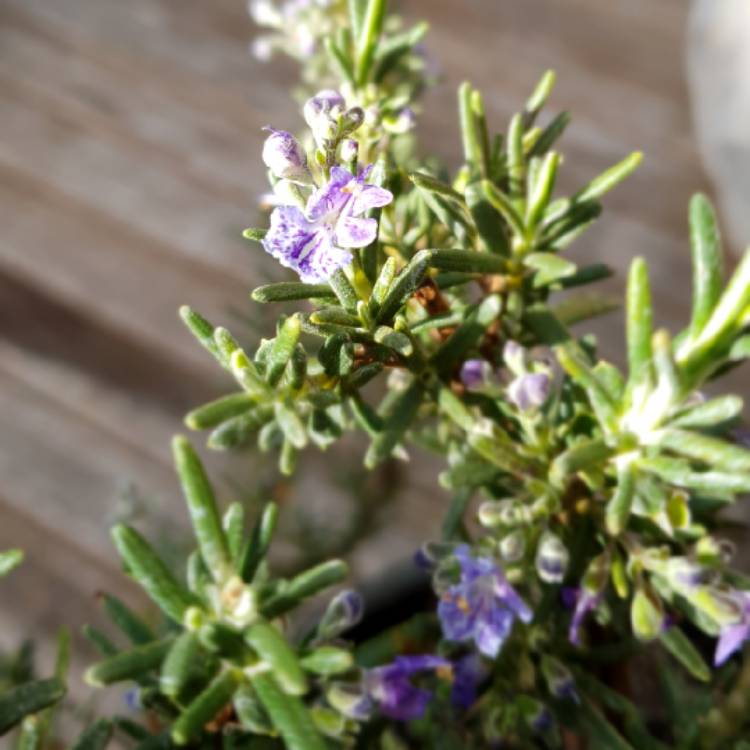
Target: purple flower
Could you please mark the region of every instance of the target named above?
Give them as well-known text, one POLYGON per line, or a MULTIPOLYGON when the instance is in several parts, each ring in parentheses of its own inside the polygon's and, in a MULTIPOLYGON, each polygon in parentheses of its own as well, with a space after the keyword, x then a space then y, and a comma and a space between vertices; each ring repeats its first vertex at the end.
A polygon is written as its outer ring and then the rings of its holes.
POLYGON ((492 367, 488 361, 481 359, 469 359, 464 362, 461 367, 460 376, 461 381, 468 390, 477 390, 488 384, 492 375, 492 367))
POLYGON ((546 401, 549 396, 550 388, 550 379, 548 375, 544 373, 530 373, 516 377, 511 383, 508 388, 508 394, 510 398, 521 411, 528 411, 542 406, 546 401))
POLYGON ((454 641, 474 641, 480 652, 491 658, 495 658, 509 634, 516 619, 529 623, 534 615, 506 579, 499 567, 490 558, 473 558, 468 545, 461 545, 454 551, 461 569, 460 582, 450 586, 442 596, 438 608, 444 638, 454 641))
POLYGON ((568 638, 571 643, 577 646, 581 647, 580 629, 586 616, 598 605, 601 599, 601 593, 593 593, 582 588, 571 588, 562 589, 562 595, 564 606, 575 609, 574 610, 570 625, 568 638))
POLYGON ((307 160, 303 150, 294 136, 285 131, 270 128, 266 128, 271 134, 265 141, 262 154, 263 161, 270 170, 276 177, 290 180, 295 182, 310 183, 311 177, 307 165, 307 160))
POLYGON ((737 651, 741 648, 745 641, 750 638, 750 592, 744 591, 737 591, 734 597, 741 608, 741 616, 739 622, 726 625, 722 628, 717 645, 713 664, 718 667, 724 663, 737 651))
POLYGON ((346 107, 344 98, 336 90, 328 89, 319 92, 314 96, 307 100, 303 108, 303 116, 312 133, 317 144, 322 147, 326 141, 333 137, 337 129, 337 119, 344 111, 346 107))
POLYGON ((345 266, 351 261, 351 254, 346 248, 366 247, 377 237, 378 224, 375 219, 361 217, 367 210, 389 204, 393 197, 388 190, 364 183, 371 166, 355 178, 344 168, 333 167, 329 183, 314 192, 308 200, 305 213, 295 206, 281 206, 272 211, 269 232, 263 240, 264 249, 282 264, 296 271, 304 282, 315 283, 327 281, 336 270, 345 266))
POLYGON ((453 664, 453 682, 451 694, 451 703, 458 708, 466 710, 472 706, 476 700, 478 687, 488 674, 488 670, 479 655, 475 653, 468 653, 453 664))
POLYGON ((432 695, 430 691, 414 686, 410 679, 419 672, 448 669, 452 666, 448 660, 432 655, 398 656, 391 664, 369 670, 365 677, 365 686, 368 694, 379 706, 382 713, 391 718, 404 721, 408 721, 421 717, 424 713, 432 695))

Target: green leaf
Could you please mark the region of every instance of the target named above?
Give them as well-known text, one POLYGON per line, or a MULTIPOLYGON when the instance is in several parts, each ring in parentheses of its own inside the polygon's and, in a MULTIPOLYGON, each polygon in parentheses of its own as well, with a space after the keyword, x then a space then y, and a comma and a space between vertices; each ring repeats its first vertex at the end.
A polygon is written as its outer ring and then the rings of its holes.
POLYGON ((651 366, 653 355, 652 345, 653 329, 653 311, 651 301, 651 293, 647 266, 643 258, 635 258, 631 264, 628 281, 626 300, 626 332, 629 369, 629 384, 633 388, 650 383, 652 378, 651 366))
POLYGON ((282 402, 276 402, 275 407, 275 414, 277 423, 281 429, 286 440, 288 440, 295 449, 300 450, 307 446, 308 439, 307 432, 304 424, 299 416, 293 408, 282 402))
POLYGON ((732 422, 741 415, 743 408, 743 399, 735 395, 728 395, 715 398, 688 408, 681 412, 669 422, 672 427, 702 429, 726 424, 732 422))
POLYGON ((750 451, 724 440, 700 434, 692 431, 669 428, 653 433, 650 443, 664 449, 674 452, 691 459, 702 462, 714 470, 725 473, 750 474, 750 451))
POLYGON ((588 293, 590 294, 572 295, 557 303, 551 308, 556 317, 566 326, 571 326, 583 321, 588 320, 619 310, 620 304, 618 300, 610 296, 588 293))
POLYGON ((304 599, 314 595, 323 590, 344 580, 348 574, 348 567, 346 563, 340 560, 332 560, 320 564, 296 576, 287 583, 279 593, 273 595, 263 602, 261 609, 263 615, 269 619, 273 619, 283 614, 293 608, 304 599))
POLYGON ((658 637, 664 626, 664 610, 660 602, 654 593, 646 591, 642 588, 637 588, 631 604, 630 615, 632 629, 637 638, 642 641, 651 641, 658 637))
POLYGON ((386 10, 386 0, 368 0, 366 9, 362 20, 360 33, 355 40, 357 54, 356 69, 356 83, 361 86, 365 84, 368 79, 381 33, 386 10))
POLYGON ((245 640, 261 660, 270 666, 276 682, 287 695, 304 695, 308 689, 307 679, 300 665, 296 655, 282 634, 273 626, 265 622, 257 622, 245 631, 245 640))
POLYGON ((660 632, 659 638, 664 647, 682 664, 692 676, 703 682, 709 682, 711 678, 711 671, 698 650, 679 627, 673 626, 660 632))
POLYGON ((616 431, 617 419, 616 406, 607 390, 588 364, 582 351, 577 346, 569 344, 557 348, 558 359, 569 376, 583 387, 596 414, 602 426, 608 434, 612 434, 616 431))
POLYGON ((306 670, 318 675, 328 676, 345 673, 351 669, 354 665, 354 660, 351 652, 345 649, 332 646, 321 646, 305 656, 300 661, 301 666, 306 670))
POLYGON ((335 294, 328 284, 309 284, 301 282, 280 282, 257 287, 251 294, 253 300, 260 303, 268 303, 315 299, 321 298, 328 299, 335 298, 335 294))
POLYGON ((207 441, 208 448, 220 450, 241 447, 247 444, 252 437, 267 423, 271 420, 274 414, 273 406, 264 405, 243 414, 229 418, 212 431, 207 441))
POLYGON ((465 162, 475 170, 480 171, 485 177, 487 173, 489 157, 485 140, 480 125, 480 119, 484 118, 483 106, 480 98, 476 103, 473 98, 478 94, 467 81, 459 86, 458 95, 459 120, 460 124, 465 162))
POLYGON ((252 677, 252 684, 258 697, 279 733, 288 750, 327 750, 326 744, 318 733, 312 720, 306 708, 299 698, 287 695, 280 691, 271 676, 264 674, 257 674, 252 677))
POLYGON ((85 730, 77 741, 69 750, 104 750, 108 744, 112 736, 114 728, 112 722, 106 719, 99 719, 85 730))
POLYGON ((272 386, 276 386, 280 380, 288 363, 292 356, 300 336, 301 330, 301 323, 300 316, 295 314, 285 319, 281 324, 268 356, 267 367, 267 381, 272 386))
POLYGON ((223 367, 228 368, 229 364, 218 348, 214 340, 214 326, 207 320, 187 306, 182 306, 179 310, 179 314, 184 323, 204 348, 208 350, 223 367))
MULTIPOLYGON (((510 197, 514 205, 521 203, 524 196, 525 164, 523 144, 524 128, 523 116, 519 113, 512 116, 508 129, 506 145, 506 154, 508 169, 509 191, 510 197)), ((488 194, 488 199, 493 200, 488 194)))
POLYGON ((98 687, 126 680, 138 680, 142 678, 149 672, 158 668, 167 654, 173 643, 174 637, 170 636, 161 640, 138 646, 128 650, 119 652, 110 658, 95 664, 87 669, 84 678, 89 685, 98 687))
POLYGON ((587 729, 587 737, 591 743, 591 750, 635 750, 610 723, 603 714, 588 698, 584 698, 580 708, 581 718, 587 729))
POLYGON ((178 623, 182 622, 185 612, 189 607, 198 604, 197 600, 192 594, 179 584, 167 567, 141 535, 133 529, 123 524, 114 525, 111 533, 116 547, 128 571, 162 610, 165 614, 178 623))
POLYGON ((529 229, 534 229, 543 216, 548 206, 554 187, 561 156, 555 152, 551 151, 546 154, 529 190, 530 195, 526 210, 525 222, 529 229))
POLYGON ((468 250, 453 250, 441 249, 432 251, 431 266, 441 271, 456 271, 468 273, 486 273, 490 274, 501 273, 506 269, 506 261, 498 255, 484 252, 476 252, 468 250))
POLYGON ((635 475, 631 465, 623 465, 618 470, 616 487, 607 505, 605 513, 605 523, 608 533, 614 536, 618 535, 626 528, 634 496, 635 475))
POLYGON ((481 182, 481 186, 485 196, 489 202, 503 217, 509 226, 513 233, 521 237, 525 236, 525 226, 521 216, 512 202, 512 198, 504 193, 489 181, 485 180, 481 182))
POLYGON ((389 457, 410 426, 422 401, 424 393, 421 383, 415 379, 409 386, 404 389, 392 400, 386 413, 382 415, 383 421, 382 430, 375 435, 367 451, 365 458, 365 466, 370 469, 381 463, 389 457))
POLYGON ((572 119, 568 112, 561 112, 551 120, 549 124, 544 128, 532 146, 528 154, 529 158, 542 155, 547 152, 562 135, 572 119))
POLYGON ((256 228, 248 228, 242 231, 242 237, 251 241, 260 242, 265 238, 269 229, 256 228))
POLYGON ((575 474, 580 471, 589 470, 602 465, 611 457, 612 451, 602 439, 588 439, 578 442, 556 457, 550 467, 549 475, 552 482, 561 487, 575 474))
POLYGON ((179 717, 172 726, 171 735, 174 742, 179 745, 184 745, 202 733, 204 726, 212 720, 230 701, 239 683, 237 674, 232 670, 227 670, 216 678, 188 707, 179 717))
POLYGON ((332 62, 335 69, 337 69, 343 79, 353 87, 356 85, 355 78, 355 74, 350 61, 347 55, 335 42, 333 36, 329 35, 323 39, 323 45, 332 62))
POLYGON ((383 300, 379 312, 375 317, 377 322, 385 322, 391 320, 407 300, 421 285, 433 255, 432 251, 426 250, 421 250, 411 259, 394 280, 383 300))
POLYGON ((243 505, 239 502, 234 502, 229 505, 222 518, 222 525, 227 541, 228 548, 234 568, 239 559, 244 541, 245 536, 244 523, 245 514, 243 505))
POLYGON ((534 288, 541 288, 557 281, 565 277, 571 276, 576 270, 575 264, 560 257, 554 253, 536 252, 525 256, 523 260, 524 265, 536 271, 534 275, 533 284, 534 288))
POLYGON ((145 644, 151 642, 154 638, 154 634, 145 622, 120 600, 114 596, 104 593, 102 597, 106 611, 113 622, 126 636, 134 645, 145 644))
POLYGON ((555 71, 550 69, 545 72, 537 84, 532 94, 527 101, 524 109, 527 119, 533 118, 545 105, 554 87, 556 80, 556 75, 555 71))
POLYGON ((478 343, 489 327, 500 316, 502 309, 502 300, 499 295, 493 294, 484 298, 480 304, 468 315, 466 319, 441 345, 436 351, 431 360, 434 368, 440 372, 446 373, 457 366, 460 360, 466 353, 470 349, 478 343))
POLYGON ((598 199, 608 192, 623 180, 627 178, 641 163, 643 156, 642 152, 634 152, 623 160, 607 170, 593 180, 585 187, 574 195, 574 201, 580 203, 586 201, 598 199))
POLYGON ((185 418, 185 423, 190 429, 197 430, 212 428, 231 418, 248 411, 254 404, 254 399, 246 393, 242 392, 228 395, 203 405, 188 413, 185 418))
POLYGON ((23 720, 26 716, 37 713, 47 708, 62 699, 66 692, 64 684, 58 678, 50 678, 26 683, 6 691, 0 696, 0 737, 23 720))
POLYGON ((645 458, 639 459, 638 464, 641 469, 653 474, 666 482, 676 486, 707 493, 711 497, 718 493, 739 493, 750 492, 750 476, 711 470, 707 471, 696 471, 692 469, 688 461, 661 456, 656 458, 645 458))
POLYGON ((243 550, 239 567, 241 578, 247 583, 252 583, 258 568, 269 549, 278 520, 278 507, 274 502, 269 502, 265 506, 243 550))
POLYGON ((22 563, 24 558, 24 554, 23 550, 17 548, 4 551, 0 553, 0 578, 8 574, 22 563))
POLYGON ((219 660, 205 650, 196 634, 188 631, 182 633, 172 644, 162 663, 159 678, 159 688, 166 695, 174 700, 179 704, 183 704, 196 696, 215 676, 219 668, 219 660))
POLYGON ((693 338, 697 337, 710 317, 721 295, 723 280, 723 262, 721 242, 715 213, 707 197, 701 194, 696 194, 691 199, 689 211, 690 235, 693 271, 693 301, 690 334, 693 338))
POLYGON ((476 182, 467 186, 464 192, 466 203, 484 247, 488 252, 508 257, 510 250, 506 226, 497 210, 491 204, 487 198, 481 183, 476 182))
POLYGON ((189 442, 183 436, 174 436, 172 443, 173 455, 175 464, 190 515, 194 532, 202 556, 215 582, 222 583, 231 573, 231 562, 227 544, 213 490, 200 460, 189 442))
POLYGON ((364 25, 368 2, 368 0, 348 0, 348 11, 352 34, 355 39, 359 39, 363 32, 364 25))

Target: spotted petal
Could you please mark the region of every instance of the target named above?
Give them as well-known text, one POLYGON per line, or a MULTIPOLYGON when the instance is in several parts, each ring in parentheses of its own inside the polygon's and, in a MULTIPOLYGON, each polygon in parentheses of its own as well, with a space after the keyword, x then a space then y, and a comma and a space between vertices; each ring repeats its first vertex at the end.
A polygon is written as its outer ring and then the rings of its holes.
POLYGON ((296 271, 304 282, 317 283, 326 281, 335 270, 348 264, 351 260, 350 252, 334 247, 330 230, 323 225, 308 220, 298 208, 291 206, 281 206, 272 211, 269 230, 263 241, 264 249, 283 265, 296 271))
POLYGON ((375 240, 377 235, 378 225, 376 219, 355 218, 350 216, 341 218, 336 225, 335 234, 335 243, 341 247, 350 247, 354 248, 365 247, 375 240))
POLYGON ((358 216, 368 210, 388 205, 393 199, 393 195, 389 190, 372 185, 363 185, 356 195, 352 209, 352 214, 358 216))

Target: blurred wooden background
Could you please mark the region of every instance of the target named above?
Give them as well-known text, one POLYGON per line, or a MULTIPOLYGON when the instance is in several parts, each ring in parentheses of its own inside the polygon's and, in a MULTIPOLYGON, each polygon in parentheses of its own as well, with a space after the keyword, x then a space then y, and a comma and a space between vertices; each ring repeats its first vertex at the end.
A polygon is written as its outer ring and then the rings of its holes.
MULTIPOLYGON (((0 0, 0 537, 0 548, 19 545, 28 550, 25 566, 0 584, 0 643, 7 648, 26 635, 40 636, 44 645, 58 624, 98 621, 93 592, 122 583, 106 529, 134 484, 145 499, 146 511, 161 535, 182 525, 183 511, 170 464, 168 441, 188 408, 222 392, 227 382, 177 321, 176 308, 186 301, 216 322, 233 324, 265 314, 249 303, 247 291, 258 282, 282 276, 257 247, 244 244, 239 231, 256 220, 255 200, 265 187, 260 155, 264 124, 295 130, 301 122, 287 91, 295 70, 290 63, 259 65, 246 51, 254 32, 242 0, 0 0)), ((646 254, 652 263, 661 320, 673 326, 686 317, 689 281, 685 218, 689 192, 708 187, 696 153, 683 74, 685 0, 565 0, 403 0, 404 16, 430 19, 429 50, 444 69, 445 81, 427 97, 421 128, 425 147, 455 163, 459 148, 454 102, 456 85, 466 77, 485 92, 490 122, 501 128, 548 66, 559 71, 552 107, 572 110, 575 120, 565 139, 564 187, 573 187, 633 150, 642 149, 647 157, 638 174, 609 198, 604 219, 575 250, 575 255, 602 258, 622 274, 634 254, 646 254)), ((415 493, 410 507, 400 509, 398 530, 373 542, 358 559, 360 574, 407 551, 424 533, 425 502, 415 493)), ((616 314, 598 325, 608 355, 619 357, 620 323, 616 314)), ((431 488, 432 476, 417 481, 431 488)))

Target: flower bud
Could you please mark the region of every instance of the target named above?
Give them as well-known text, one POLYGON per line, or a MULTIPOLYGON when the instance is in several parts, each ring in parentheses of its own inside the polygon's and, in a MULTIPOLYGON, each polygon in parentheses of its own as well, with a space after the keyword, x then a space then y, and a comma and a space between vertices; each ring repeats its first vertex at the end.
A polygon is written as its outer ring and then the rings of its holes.
POLYGON ((529 411, 541 407, 546 401, 549 396, 550 388, 550 379, 548 375, 543 373, 530 373, 518 377, 512 382, 508 388, 508 394, 510 398, 521 411, 529 411))
POLYGON ((344 590, 335 596, 329 604, 318 625, 318 631, 319 637, 325 639, 334 638, 360 622, 364 609, 364 605, 361 595, 353 590, 344 590))
POLYGON ((550 532, 545 532, 538 543, 535 563, 537 572, 542 581, 549 583, 561 583, 564 577, 569 563, 569 552, 558 536, 550 532))
POLYGON ((511 526, 516 524, 518 520, 518 516, 514 501, 509 499, 498 501, 486 501, 481 504, 478 510, 478 518, 480 523, 487 528, 493 528, 503 526, 511 526))
POLYGON ((361 107, 353 107, 344 114, 342 126, 342 130, 344 134, 350 134, 359 128, 363 123, 365 119, 365 113, 361 107))
POLYGON ((490 383, 493 371, 490 363, 485 360, 479 359, 469 359, 464 362, 461 368, 460 377, 462 384, 469 390, 477 390, 490 383))
POLYGON ((345 102, 343 98, 336 90, 322 90, 308 100, 303 107, 303 116, 312 133, 316 143, 320 146, 326 141, 334 137, 338 128, 337 122, 345 107, 345 102))
POLYGON ((543 655, 541 663, 541 670, 550 694, 559 699, 563 699, 572 700, 577 703, 581 701, 577 692, 573 675, 563 663, 551 656, 543 655))
POLYGON ((271 134, 264 143, 262 157, 265 164, 276 177, 296 182, 309 182, 310 178, 305 154, 297 140, 288 132, 268 128, 271 134))
POLYGON ((387 116, 383 120, 383 126, 386 131, 395 134, 404 134, 414 129, 416 122, 416 116, 413 110, 409 107, 405 107, 398 112, 387 116))
POLYGON ((330 705, 347 717, 359 720, 364 720, 370 717, 374 709, 374 704, 372 700, 359 686, 348 683, 333 683, 326 692, 326 697, 330 705))
POLYGON ((631 623, 634 634, 639 640, 648 641, 655 639, 665 627, 665 616, 661 602, 655 594, 638 589, 631 604, 631 623))
POLYGON ((511 563, 517 562, 523 557, 526 546, 525 534, 520 530, 515 530, 501 539, 498 543, 498 548, 501 556, 504 562, 511 563))
POLYGON ((349 138, 342 141, 340 151, 341 160, 346 163, 356 163, 358 157, 359 143, 353 139, 349 138))

